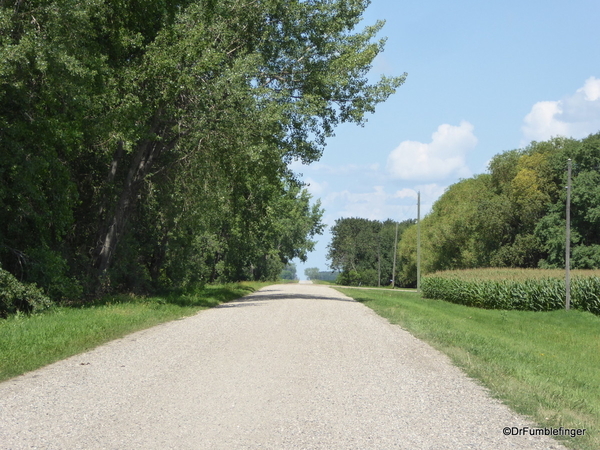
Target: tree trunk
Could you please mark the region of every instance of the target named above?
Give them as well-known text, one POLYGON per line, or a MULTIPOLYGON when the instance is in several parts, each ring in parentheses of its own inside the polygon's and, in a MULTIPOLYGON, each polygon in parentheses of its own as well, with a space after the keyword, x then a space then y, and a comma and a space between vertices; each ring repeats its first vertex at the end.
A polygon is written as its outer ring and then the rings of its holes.
POLYGON ((149 273, 153 282, 156 284, 158 283, 161 271, 165 258, 166 254, 166 250, 169 239, 169 232, 167 229, 164 234, 159 244, 153 253, 149 267, 149 273))
MULTIPOLYGON (((119 240, 125 229, 128 218, 137 198, 137 194, 144 178, 147 176, 152 167, 153 163, 164 147, 159 142, 147 140, 141 143, 134 154, 118 201, 113 213, 109 215, 100 231, 97 244, 95 262, 94 266, 98 271, 101 278, 103 276, 110 265, 119 240)), ((110 176, 115 168, 113 164, 110 176)))

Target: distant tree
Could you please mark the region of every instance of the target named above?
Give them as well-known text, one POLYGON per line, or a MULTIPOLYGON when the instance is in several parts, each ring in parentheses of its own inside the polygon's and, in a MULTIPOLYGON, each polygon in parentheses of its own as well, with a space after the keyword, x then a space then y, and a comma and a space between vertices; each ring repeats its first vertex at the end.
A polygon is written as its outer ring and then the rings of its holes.
MULTIPOLYGON (((499 212, 492 210, 488 201, 493 195, 489 187, 489 174, 463 180, 450 186, 446 191, 434 204, 431 212, 421 222, 421 273, 458 268, 477 267, 488 264, 490 256, 489 252, 485 251, 490 240, 489 233, 498 233, 494 226, 486 227, 486 219, 493 226, 494 215, 499 212)), ((412 226, 402 234, 398 248, 398 259, 399 283, 404 286, 416 287, 417 273, 417 231, 416 226, 412 226)))
POLYGON ((360 266, 370 267, 377 258, 377 236, 381 227, 381 222, 360 218, 342 218, 337 220, 331 230, 332 236, 332 240, 328 247, 327 259, 331 260, 330 267, 335 270, 348 271, 353 270, 357 272, 360 266))
POLYGON ((334 271, 321 271, 320 273, 319 271, 318 279, 320 280, 332 282, 336 282, 338 277, 341 273, 334 271))
POLYGON ((297 278, 297 270, 296 265, 292 263, 287 263, 283 269, 280 274, 280 278, 286 280, 296 280, 297 278))
MULTIPOLYGON (((342 218, 337 220, 331 231, 333 237, 331 242, 328 246, 327 258, 331 261, 330 265, 333 270, 341 272, 337 280, 342 284, 353 285, 387 285, 392 278, 394 246, 396 223, 389 219, 384 222, 359 218, 342 218)), ((408 226, 414 223, 414 219, 399 223, 399 237, 408 226)))
POLYGON ((565 213, 566 191, 566 160, 572 158, 571 233, 572 257, 571 262, 573 268, 600 268, 600 132, 578 141, 563 139, 556 139, 548 143, 553 147, 548 154, 548 161, 556 188, 551 204, 547 209, 547 214, 537 222, 534 233, 541 241, 545 256, 539 263, 544 267, 564 267, 565 259, 565 234, 566 222, 565 213))
POLYGON ((306 277, 310 280, 319 280, 320 278, 320 272, 318 268, 306 268, 304 272, 306 277))

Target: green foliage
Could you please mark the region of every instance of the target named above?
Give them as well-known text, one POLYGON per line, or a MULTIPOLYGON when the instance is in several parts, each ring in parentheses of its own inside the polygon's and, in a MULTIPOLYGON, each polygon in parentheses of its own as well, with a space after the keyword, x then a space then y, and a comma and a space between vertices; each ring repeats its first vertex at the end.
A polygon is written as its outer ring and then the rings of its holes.
MULTIPOLYGON (((518 234, 514 237, 514 241, 501 246, 494 252, 489 261, 489 265, 493 267, 536 267, 543 254, 542 243, 538 236, 531 234, 524 235, 518 234)), ((592 268, 590 267, 580 267, 583 268, 592 268)))
POLYGON ((115 2, 60 0, 22 2, 0 2, 0 228, 0 264, 26 282, 35 282, 55 299, 70 299, 82 293, 97 295, 107 291, 149 292, 157 289, 199 286, 214 280, 275 279, 289 259, 304 259, 314 245, 312 238, 323 230, 321 204, 312 200, 287 166, 292 160, 317 161, 337 124, 345 122, 363 124, 367 115, 402 84, 405 77, 385 78, 371 84, 367 76, 374 58, 383 50, 384 39, 375 39, 383 22, 357 30, 368 1, 307 2, 302 0, 250 2, 240 0, 115 2))
MULTIPOLYGON (((573 173, 571 207, 571 228, 572 268, 599 268, 600 224, 600 176, 597 171, 600 166, 600 132, 581 140, 555 138, 545 142, 532 142, 527 148, 500 153, 490 161, 488 174, 478 175, 451 185, 435 203, 431 212, 421 222, 422 244, 422 273, 427 274, 435 271, 486 267, 556 268, 565 266, 565 240, 566 166, 568 157, 573 160, 573 173)), ((416 284, 416 230, 408 229, 403 235, 399 248, 401 282, 406 285, 416 284)))
POLYGON ((600 245, 596 244, 588 245, 589 246, 582 245, 572 248, 572 253, 571 257, 573 261, 573 266, 582 269, 589 269, 600 268, 600 245))
POLYGON ((297 274, 296 265, 292 263, 287 263, 281 272, 279 276, 279 278, 286 280, 297 280, 297 274))
MULTIPOLYGON (((332 240, 328 247, 327 257, 333 270, 342 272, 337 280, 339 284, 350 285, 365 285, 376 286, 380 284, 387 285, 391 283, 392 277, 396 223, 389 219, 384 222, 359 218, 343 218, 337 220, 331 231, 332 235, 332 240)), ((415 222, 412 219, 398 223, 398 240, 402 235, 403 231, 415 222)))
POLYGON ((304 272, 305 276, 310 280, 318 280, 320 279, 319 274, 320 272, 318 268, 306 268, 304 272))
MULTIPOLYGON (((494 195, 492 188, 492 176, 484 174, 452 184, 434 204, 431 212, 421 222, 421 269, 423 273, 460 268, 470 268, 490 265, 490 261, 499 243, 510 241, 510 227, 508 223, 512 214, 510 204, 504 197, 494 195)), ((416 226, 411 226, 403 235, 398 247, 399 279, 402 285, 416 287, 416 263, 417 233, 416 226)))
MULTIPOLYGON (((321 271, 317 268, 306 268, 305 273, 306 277, 310 280, 317 280, 331 282, 336 282, 340 273, 335 271, 321 271)), ((339 283, 342 284, 344 283, 339 283)))
POLYGON ((337 279, 336 283, 343 286, 357 286, 361 283, 360 274, 355 270, 348 270, 350 271, 345 271, 340 274, 337 279))
POLYGON ((29 258, 28 273, 28 278, 33 279, 42 286, 44 286, 46 292, 49 297, 56 301, 69 301, 78 299, 82 296, 83 290, 80 282, 73 277, 69 276, 69 269, 68 264, 65 258, 53 251, 45 247, 40 246, 33 248, 27 252, 29 258))
POLYGON ((20 312, 27 313, 35 313, 50 307, 52 304, 51 300, 43 294, 42 290, 33 284, 27 284, 19 282, 13 275, 1 268, 0 269, 0 317, 7 317, 8 315, 20 312))
POLYGON ((330 282, 336 282, 338 277, 340 274, 339 272, 331 271, 320 271, 318 274, 318 280, 330 282))

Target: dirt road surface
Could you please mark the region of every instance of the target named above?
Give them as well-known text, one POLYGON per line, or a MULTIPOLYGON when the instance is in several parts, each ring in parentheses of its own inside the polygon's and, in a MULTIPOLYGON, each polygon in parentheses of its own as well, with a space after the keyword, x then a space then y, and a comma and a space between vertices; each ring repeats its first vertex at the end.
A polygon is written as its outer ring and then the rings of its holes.
POLYGON ((503 436, 504 427, 534 426, 491 398, 486 391, 453 366, 445 356, 373 313, 370 309, 323 285, 277 285, 266 288, 240 300, 119 339, 101 347, 0 384, 0 448, 5 449, 321 449, 491 449, 563 449, 557 442, 542 436, 503 436))

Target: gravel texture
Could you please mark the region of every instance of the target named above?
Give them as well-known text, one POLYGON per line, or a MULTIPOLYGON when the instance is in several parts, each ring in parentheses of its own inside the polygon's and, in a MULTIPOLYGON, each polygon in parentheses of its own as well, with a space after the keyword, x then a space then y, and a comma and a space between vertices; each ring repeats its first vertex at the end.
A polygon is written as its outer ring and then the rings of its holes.
POLYGON ((424 449, 563 449, 557 442, 542 436, 503 436, 503 427, 534 426, 489 396, 486 391, 453 366, 444 355, 373 313, 370 309, 323 285, 273 285, 249 296, 190 317, 138 332, 90 351, 0 384, 0 448, 5 449, 424 449))

